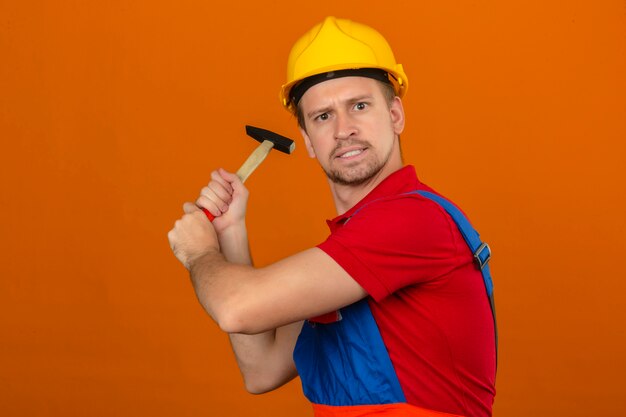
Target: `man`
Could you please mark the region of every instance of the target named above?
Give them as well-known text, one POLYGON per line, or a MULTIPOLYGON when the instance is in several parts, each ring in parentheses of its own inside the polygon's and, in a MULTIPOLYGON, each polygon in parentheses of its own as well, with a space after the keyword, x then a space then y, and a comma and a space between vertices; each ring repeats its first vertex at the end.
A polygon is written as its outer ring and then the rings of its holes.
POLYGON ((403 167, 399 139, 405 120, 401 98, 407 90, 407 78, 384 38, 372 28, 351 21, 330 17, 303 36, 292 48, 288 66, 288 81, 280 91, 284 106, 297 115, 308 154, 317 160, 326 173, 338 216, 330 222, 331 234, 322 244, 263 268, 252 267, 244 218, 248 193, 237 176, 221 169, 211 174, 212 179, 195 203, 184 204, 185 213, 168 236, 175 255, 189 271, 198 299, 210 316, 228 333, 248 390, 254 394, 269 391, 299 375, 316 416, 447 416, 490 416, 495 390, 495 325, 480 269, 475 266, 473 254, 447 210, 432 199, 440 197, 418 179, 412 166, 403 167), (199 208, 204 208, 217 217, 211 224, 199 208))

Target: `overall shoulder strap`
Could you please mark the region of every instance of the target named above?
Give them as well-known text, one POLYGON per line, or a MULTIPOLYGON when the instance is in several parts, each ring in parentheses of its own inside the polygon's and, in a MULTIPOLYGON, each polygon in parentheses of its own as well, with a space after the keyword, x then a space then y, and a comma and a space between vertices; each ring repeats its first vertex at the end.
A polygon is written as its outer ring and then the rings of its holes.
POLYGON ((457 226, 460 232, 473 254, 476 265, 481 271, 487 295, 491 309, 494 323, 496 350, 497 353, 498 340, 495 305, 493 290, 493 283, 488 263, 491 258, 491 251, 489 245, 481 241, 479 234, 473 227, 465 215, 452 203, 446 199, 436 194, 427 191, 416 190, 406 194, 418 194, 435 202, 441 206, 451 217, 457 226))
POLYGON ((452 203, 446 199, 436 194, 426 191, 415 191, 408 194, 417 193, 439 204, 451 217, 454 221, 473 254, 477 266, 481 269, 486 290, 488 296, 493 295, 493 284, 489 268, 488 263, 491 258, 491 251, 488 244, 482 242, 478 233, 471 224, 464 214, 452 203))

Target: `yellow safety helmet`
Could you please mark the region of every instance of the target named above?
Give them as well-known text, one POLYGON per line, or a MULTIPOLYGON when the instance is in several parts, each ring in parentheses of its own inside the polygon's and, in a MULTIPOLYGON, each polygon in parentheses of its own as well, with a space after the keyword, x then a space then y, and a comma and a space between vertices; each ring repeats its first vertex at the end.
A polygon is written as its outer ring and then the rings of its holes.
MULTIPOLYGON (((388 43, 380 33, 368 26, 345 19, 338 19, 331 16, 315 26, 300 38, 293 46, 288 59, 287 76, 287 81, 282 87, 280 93, 281 102, 285 108, 295 114, 297 102, 301 96, 294 98, 291 91, 305 79, 319 74, 341 72, 346 70, 371 69, 384 70, 375 72, 384 74, 385 80, 393 85, 397 95, 402 98, 408 89, 408 80, 401 64, 398 64, 388 43)), ((379 77, 366 74, 362 76, 374 78, 379 77)), ((356 71, 353 75, 363 75, 356 71)))

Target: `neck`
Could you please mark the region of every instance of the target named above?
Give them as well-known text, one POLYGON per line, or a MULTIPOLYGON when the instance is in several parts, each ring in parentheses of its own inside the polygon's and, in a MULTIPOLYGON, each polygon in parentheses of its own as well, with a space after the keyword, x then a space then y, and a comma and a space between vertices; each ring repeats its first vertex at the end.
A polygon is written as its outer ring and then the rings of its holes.
POLYGON ((340 185, 329 182, 336 210, 338 215, 344 214, 346 212, 355 205, 374 189, 382 180, 372 178, 372 180, 358 186, 340 185))

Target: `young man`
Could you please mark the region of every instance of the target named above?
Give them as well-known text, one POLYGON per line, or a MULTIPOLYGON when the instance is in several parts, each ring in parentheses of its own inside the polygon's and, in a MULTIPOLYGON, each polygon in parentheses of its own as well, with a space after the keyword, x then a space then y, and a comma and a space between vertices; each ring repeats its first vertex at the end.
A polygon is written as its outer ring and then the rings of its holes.
POLYGON ((383 37, 369 26, 330 17, 303 36, 292 48, 288 66, 288 81, 281 91, 284 107, 298 115, 300 129, 309 155, 317 160, 326 173, 338 216, 330 222, 331 234, 322 244, 263 268, 252 267, 248 246, 245 217, 248 192, 236 175, 220 169, 211 174, 212 179, 195 203, 184 204, 185 213, 168 236, 175 255, 189 271, 198 299, 209 315, 228 333, 248 390, 256 394, 269 391, 300 375, 305 394, 312 402, 316 416, 443 416, 447 415, 490 416, 495 390, 495 332, 493 316, 480 268, 476 267, 473 254, 450 215, 428 195, 439 196, 419 181, 412 166, 403 166, 399 138, 405 123, 401 97, 407 90, 407 78, 383 37), (199 208, 208 209, 216 218, 211 224, 199 208))

